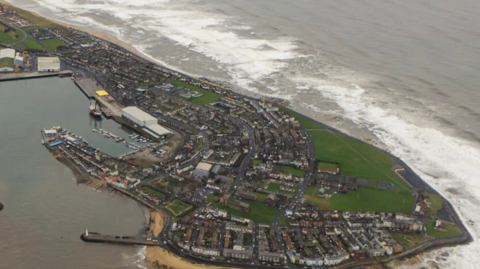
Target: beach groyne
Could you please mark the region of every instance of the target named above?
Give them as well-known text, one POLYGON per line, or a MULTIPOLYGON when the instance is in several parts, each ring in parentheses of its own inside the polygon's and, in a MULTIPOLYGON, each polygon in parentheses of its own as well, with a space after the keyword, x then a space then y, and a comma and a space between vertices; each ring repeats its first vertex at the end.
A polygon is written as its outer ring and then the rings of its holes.
POLYGON ((92 232, 85 232, 80 237, 82 241, 92 243, 109 243, 113 244, 134 245, 157 246, 159 245, 157 239, 146 238, 142 238, 127 236, 102 235, 98 233, 92 232))

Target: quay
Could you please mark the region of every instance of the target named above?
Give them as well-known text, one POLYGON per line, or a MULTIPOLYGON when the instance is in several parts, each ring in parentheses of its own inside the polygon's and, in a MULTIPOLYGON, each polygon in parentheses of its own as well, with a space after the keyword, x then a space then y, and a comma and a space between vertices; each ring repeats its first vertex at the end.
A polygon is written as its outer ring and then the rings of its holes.
POLYGON ((106 118, 121 117, 121 113, 122 107, 121 108, 114 98, 107 94, 105 95, 100 95, 96 92, 104 91, 104 89, 96 80, 89 78, 82 78, 74 80, 75 85, 90 99, 95 99, 99 104, 102 112, 106 118))
POLYGON ((85 242, 94 243, 109 243, 114 244, 135 245, 156 246, 160 245, 156 239, 146 238, 142 238, 126 236, 101 235, 101 234, 93 232, 89 232, 87 231, 79 237, 85 242))
POLYGON ((46 77, 59 76, 61 77, 66 76, 70 76, 73 74, 72 71, 68 70, 62 70, 64 71, 52 72, 32 72, 12 73, 4 73, 0 74, 0 81, 4 81, 21 80, 25 79, 42 78, 46 77))

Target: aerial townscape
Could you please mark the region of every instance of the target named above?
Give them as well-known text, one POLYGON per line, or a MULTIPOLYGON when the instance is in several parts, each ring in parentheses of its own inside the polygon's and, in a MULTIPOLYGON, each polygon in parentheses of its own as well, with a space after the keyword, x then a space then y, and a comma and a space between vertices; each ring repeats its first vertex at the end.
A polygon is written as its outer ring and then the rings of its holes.
POLYGON ((110 156, 79 135, 69 131, 70 126, 45 126, 39 138, 52 155, 74 171, 79 181, 97 188, 110 188, 139 202, 151 210, 164 216, 162 232, 147 231, 143 237, 100 234, 93 231, 78 231, 83 241, 133 245, 159 246, 179 256, 197 263, 242 268, 326 268, 354 268, 364 266, 381 266, 395 260, 405 259, 432 249, 469 243, 472 239, 452 206, 399 159, 365 141, 358 140, 291 110, 287 101, 271 98, 256 98, 236 93, 228 85, 205 78, 195 78, 156 64, 117 45, 86 32, 54 23, 31 13, 4 4, 0 9, 0 41, 4 48, 0 49, 0 81, 52 76, 60 76, 73 81, 91 102, 89 109, 92 116, 116 121, 132 130, 130 137, 124 138, 102 129, 90 130, 131 149, 129 153, 119 156, 110 156))

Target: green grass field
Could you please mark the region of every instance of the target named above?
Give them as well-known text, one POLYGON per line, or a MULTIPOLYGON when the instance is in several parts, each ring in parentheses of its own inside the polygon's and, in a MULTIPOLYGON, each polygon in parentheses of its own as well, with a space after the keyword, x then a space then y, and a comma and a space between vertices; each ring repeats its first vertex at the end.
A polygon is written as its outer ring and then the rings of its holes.
POLYGON ((427 202, 431 204, 429 208, 427 208, 427 214, 431 217, 437 217, 437 212, 442 208, 443 204, 443 200, 441 196, 435 194, 425 193, 425 196, 429 196, 428 197, 426 200, 427 202))
POLYGON ((270 183, 267 188, 267 190, 272 191, 278 191, 280 188, 281 184, 275 183, 270 183))
MULTIPOLYGON (((243 202, 250 204, 250 212, 246 212, 240 211, 221 205, 221 202, 211 203, 214 207, 225 210, 230 214, 242 217, 247 218, 255 222, 269 224, 273 221, 278 213, 278 209, 264 205, 257 204, 243 200, 243 202)), ((258 197, 258 192, 257 195, 258 197)))
POLYGON ((325 130, 309 131, 313 140, 316 151, 316 159, 322 161, 340 163, 342 175, 353 176, 378 180, 395 184, 399 186, 397 190, 401 188, 405 191, 409 191, 410 187, 391 169, 395 165, 395 161, 383 152, 365 143, 348 137, 342 134, 336 134, 325 130))
POLYGON ((252 167, 258 164, 261 164, 262 162, 262 160, 256 159, 252 159, 250 162, 250 166, 252 167))
POLYGON ((424 237, 423 236, 411 235, 404 234, 398 233, 391 233, 391 234, 397 241, 402 247, 407 248, 417 244, 422 241, 424 237))
MULTIPOLYGON (((201 105, 205 105, 216 101, 220 99, 221 99, 222 96, 218 94, 208 91, 192 85, 183 82, 177 81, 171 81, 173 82, 169 82, 176 88, 181 87, 189 89, 203 94, 203 96, 195 98, 189 98, 191 99, 182 98, 189 101, 194 104, 201 105)), ((181 98, 183 97, 178 96, 181 98)))
POLYGON ((339 166, 338 165, 333 163, 319 162, 317 166, 318 171, 319 170, 323 170, 336 172, 339 166))
POLYGON ((447 223, 445 225, 445 230, 440 230, 434 229, 435 223, 435 221, 427 221, 426 220, 425 225, 427 231, 427 235, 432 237, 435 238, 440 238, 451 237, 455 236, 460 235, 460 231, 455 225, 447 223))
POLYGON ((405 213, 410 214, 414 203, 414 196, 409 193, 403 192, 394 193, 381 190, 364 188, 354 191, 349 191, 348 195, 340 194, 334 195, 329 198, 317 197, 318 187, 308 187, 304 194, 304 199, 309 202, 316 204, 320 210, 358 211, 389 212, 405 213))
POLYGON ((162 200, 166 198, 166 195, 150 187, 146 186, 147 187, 142 187, 141 189, 155 196, 160 199, 162 199, 162 200))
POLYGON ((191 209, 194 206, 192 206, 181 201, 176 199, 171 203, 165 207, 165 208, 175 216, 179 216, 191 209))
POLYGON ((0 43, 5 44, 11 44, 19 41, 23 38, 24 34, 20 31, 19 31, 12 28, 10 29, 14 29, 9 32, 4 32, 2 29, 0 32, 0 43))
POLYGON ((278 226, 284 227, 287 226, 286 219, 284 216, 283 218, 279 219, 278 224, 278 226))
POLYGON ((55 52, 57 48, 62 46, 66 46, 64 42, 59 39, 55 38, 54 39, 42 40, 41 42, 45 47, 46 45, 47 49, 53 52, 55 52))
POLYGON ((292 174, 292 176, 299 177, 303 177, 304 175, 304 171, 299 169, 294 168, 289 166, 276 165, 274 168, 274 173, 292 174))
POLYGON ((324 129, 321 125, 310 119, 302 115, 287 108, 280 107, 281 110, 296 118, 308 131, 312 138, 316 151, 316 159, 320 161, 339 163, 341 167, 341 174, 349 176, 353 176, 378 180, 392 183, 397 185, 405 190, 411 189, 392 169, 396 162, 385 153, 363 142, 351 138, 342 134, 333 133, 324 129))
POLYGON ((81 39, 78 41, 82 44, 85 44, 96 43, 96 41, 89 39, 81 39))
POLYGON ((43 48, 35 39, 31 37, 27 37, 24 42, 22 42, 27 48, 32 49, 39 50, 43 50, 43 48))
POLYGON ((268 196, 267 194, 255 192, 256 197, 258 198, 255 200, 261 203, 266 203, 267 196, 268 196))

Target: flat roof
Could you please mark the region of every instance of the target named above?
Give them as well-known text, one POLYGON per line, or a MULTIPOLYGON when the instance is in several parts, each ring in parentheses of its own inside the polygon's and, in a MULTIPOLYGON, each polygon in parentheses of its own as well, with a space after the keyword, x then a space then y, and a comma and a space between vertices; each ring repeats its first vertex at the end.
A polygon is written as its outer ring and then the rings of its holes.
POLYGON ((4 48, 6 49, 1 49, 0 52, 0 58, 14 58, 15 56, 15 50, 10 48, 4 48))
POLYGON ((122 108, 122 112, 126 112, 127 114, 131 115, 140 120, 148 120, 155 119, 156 121, 156 118, 147 113, 135 106, 130 106, 123 109, 122 108))
POLYGON ((196 167, 196 169, 204 170, 206 171, 210 171, 211 167, 212 169, 212 164, 201 162, 200 161, 196 167))
POLYGON ((160 138, 159 137, 158 135, 151 131, 146 128, 142 128, 144 131, 156 139, 160 138))
POLYGON ((152 124, 145 127, 147 128, 153 132, 161 136, 171 134, 173 133, 169 130, 158 124, 152 124))
POLYGON ((60 59, 57 57, 38 57, 37 59, 37 63, 38 69, 60 69, 60 59))
POLYGON ((103 90, 98 90, 100 91, 96 91, 96 94, 100 96, 108 96, 109 94, 107 91, 103 90))

